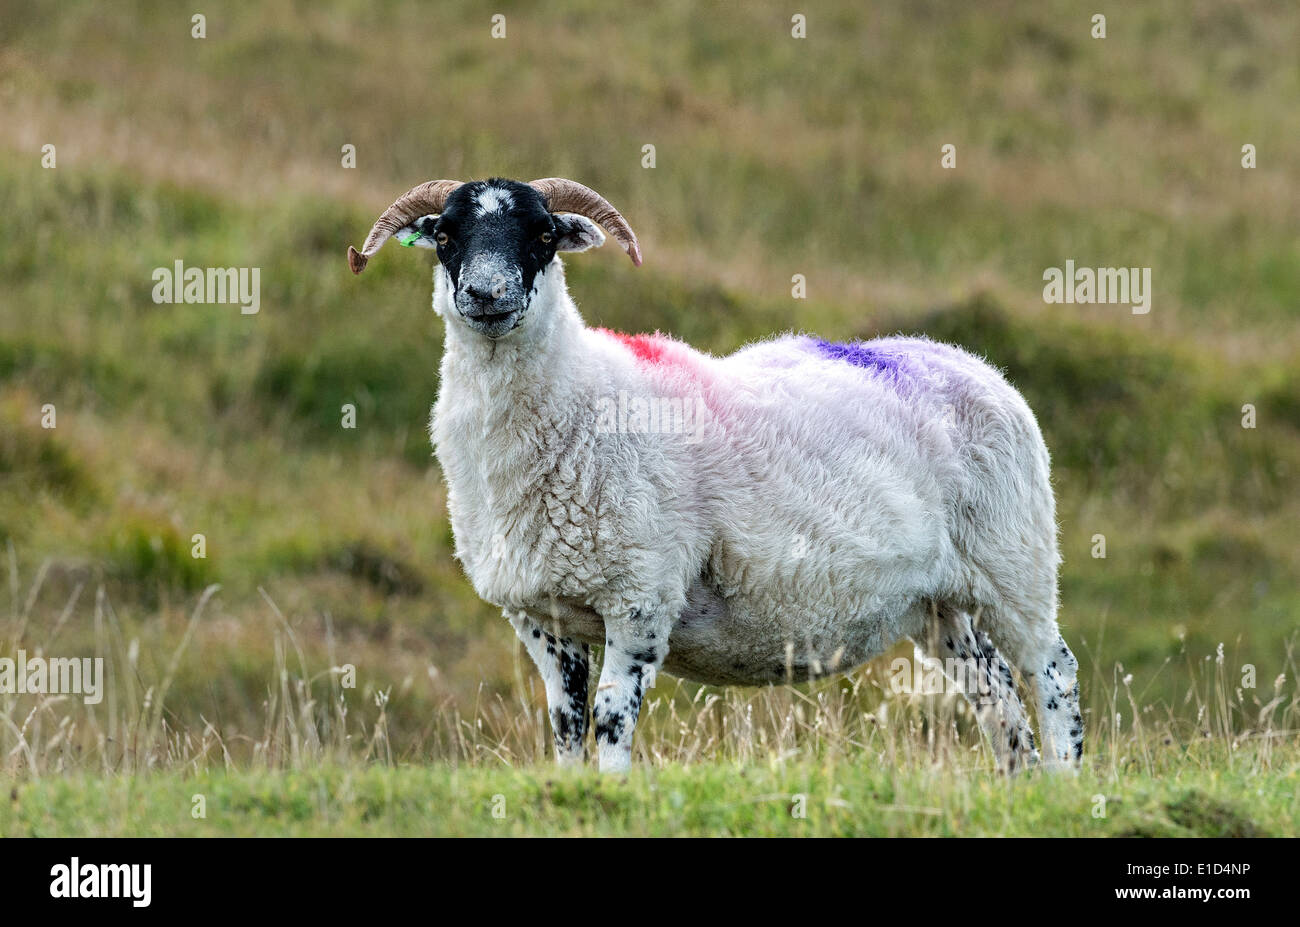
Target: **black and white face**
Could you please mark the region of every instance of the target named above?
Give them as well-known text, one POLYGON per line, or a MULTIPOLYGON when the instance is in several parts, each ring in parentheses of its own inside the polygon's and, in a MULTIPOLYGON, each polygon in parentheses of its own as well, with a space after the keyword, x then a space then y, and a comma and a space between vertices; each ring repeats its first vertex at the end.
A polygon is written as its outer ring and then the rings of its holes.
POLYGON ((523 324, 537 292, 540 279, 559 251, 580 251, 603 244, 604 234, 594 222, 578 215, 549 213, 542 195, 530 185, 510 180, 495 179, 465 183, 451 194, 441 214, 419 217, 396 235, 405 244, 435 248, 452 291, 452 302, 461 321, 470 329, 491 339, 503 338, 523 324))

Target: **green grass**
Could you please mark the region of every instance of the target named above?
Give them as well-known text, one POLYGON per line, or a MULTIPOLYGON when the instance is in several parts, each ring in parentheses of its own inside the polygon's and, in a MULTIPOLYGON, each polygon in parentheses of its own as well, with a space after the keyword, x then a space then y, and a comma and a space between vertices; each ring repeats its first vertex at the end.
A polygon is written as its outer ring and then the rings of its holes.
POLYGON ((173 773, 128 777, 63 777, 20 784, 0 807, 0 836, 325 836, 1029 836, 1162 836, 1239 837, 1294 835, 1300 827, 1300 757, 1292 753, 1285 768, 1259 776, 1244 757, 1197 757, 1194 751, 1168 751, 1155 774, 999 777, 973 771, 959 777, 942 768, 895 768, 859 757, 823 763, 706 763, 635 771, 627 777, 601 777, 597 772, 534 768, 364 767, 321 766, 294 772, 215 772, 189 776, 173 773))

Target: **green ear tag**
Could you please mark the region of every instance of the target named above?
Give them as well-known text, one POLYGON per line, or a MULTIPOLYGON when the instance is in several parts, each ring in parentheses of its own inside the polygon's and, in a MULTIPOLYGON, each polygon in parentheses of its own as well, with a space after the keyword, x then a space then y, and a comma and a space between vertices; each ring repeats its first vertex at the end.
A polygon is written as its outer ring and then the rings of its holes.
POLYGON ((399 238, 399 243, 405 247, 410 247, 423 236, 418 232, 413 232, 404 238, 399 238))

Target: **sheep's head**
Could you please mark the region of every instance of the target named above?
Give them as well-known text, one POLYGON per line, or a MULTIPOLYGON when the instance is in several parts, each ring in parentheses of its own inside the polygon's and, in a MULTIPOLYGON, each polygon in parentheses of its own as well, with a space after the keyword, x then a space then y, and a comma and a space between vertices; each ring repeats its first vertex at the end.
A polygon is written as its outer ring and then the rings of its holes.
POLYGON ((361 273, 368 261, 388 239, 395 236, 402 245, 436 249, 457 313, 468 327, 490 338, 502 337, 521 325, 535 292, 538 278, 561 251, 581 251, 604 244, 602 227, 617 239, 636 266, 642 262, 636 237, 622 216, 598 193, 573 181, 553 177, 528 184, 501 179, 463 183, 438 179, 416 187, 396 200, 377 220, 360 252, 350 247, 347 254, 352 272, 361 273))

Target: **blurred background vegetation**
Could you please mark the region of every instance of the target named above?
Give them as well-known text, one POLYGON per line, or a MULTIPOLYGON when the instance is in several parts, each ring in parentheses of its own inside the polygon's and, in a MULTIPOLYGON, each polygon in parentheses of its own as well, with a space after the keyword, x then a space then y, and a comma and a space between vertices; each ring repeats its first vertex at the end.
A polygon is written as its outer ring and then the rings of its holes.
POLYGON ((221 726, 231 750, 262 732, 288 640, 314 668, 354 664, 365 700, 387 691, 386 736, 395 754, 426 759, 439 718, 511 689, 521 664, 510 628, 475 595, 453 559, 441 480, 426 437, 443 332, 429 306, 430 254, 393 249, 358 280, 343 259, 395 195, 426 179, 567 175, 604 192, 637 228, 647 260, 639 271, 610 249, 569 260, 570 288, 590 323, 631 331, 663 330, 719 354, 780 330, 808 330, 836 340, 915 331, 970 347, 1004 369, 1037 412, 1054 459, 1063 552, 1061 624, 1084 663, 1085 705, 1123 671, 1145 699, 1178 705, 1187 666, 1226 646, 1230 679, 1251 662, 1265 688, 1282 669, 1300 617, 1300 385, 1300 15, 1293 2, 1148 1, 1111 6, 1105 40, 1090 37, 1092 9, 1068 2, 859 4, 510 2, 36 3, 0 1, 0 197, 10 224, 0 240, 0 540, 10 592, 0 648, 68 655, 115 647, 134 676, 111 684, 144 691, 166 675, 202 588, 222 584, 177 663, 167 703, 171 727, 221 726), (1044 305, 1042 271, 1070 259, 1080 266, 1151 266, 1155 291, 1148 316, 1107 305, 1044 305), (261 312, 243 316, 236 305, 154 305, 151 272, 180 260, 187 266, 261 267, 261 312), (807 39, 791 38, 791 13, 807 15, 807 39), (342 404, 357 405, 358 428, 340 428, 342 404), (807 276, 808 299, 790 298, 794 273, 807 276), (942 145, 956 145, 957 169, 940 169, 942 145), (193 13, 206 15, 206 39, 191 38, 193 13), (193 534, 206 535, 207 559, 191 557, 193 534), (506 15, 506 38, 491 38, 492 14, 506 15), (44 403, 56 405, 57 428, 41 428, 44 403), (1245 143, 1257 146, 1258 168, 1241 167, 1245 143), (41 168, 44 144, 56 145, 57 168, 41 168), (1257 407, 1257 428, 1241 427, 1244 404, 1257 407), (356 169, 340 166, 346 144, 356 146, 356 169))

